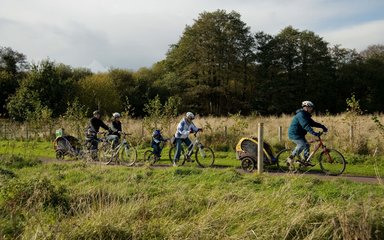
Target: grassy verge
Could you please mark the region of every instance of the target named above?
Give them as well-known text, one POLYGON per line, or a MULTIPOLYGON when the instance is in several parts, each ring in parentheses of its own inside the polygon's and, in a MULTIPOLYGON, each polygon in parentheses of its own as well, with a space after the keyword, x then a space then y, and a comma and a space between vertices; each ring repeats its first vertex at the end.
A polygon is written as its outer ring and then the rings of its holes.
POLYGON ((0 236, 6 238, 42 239, 46 238, 65 239, 382 239, 384 235, 384 220, 382 214, 384 210, 384 189, 382 185, 370 185, 341 180, 328 181, 307 177, 289 175, 278 177, 274 176, 250 174, 244 175, 229 168, 224 170, 192 168, 186 167, 153 169, 145 167, 128 168, 117 166, 103 166, 78 163, 58 164, 29 164, 31 160, 25 159, 25 165, 1 164, 0 181, 0 236))
MULTIPOLYGON (((0 140, 0 155, 18 155, 30 158, 54 158, 55 154, 52 143, 48 142, 29 141, 25 142, 21 141, 5 140, 0 140)), ((348 163, 344 174, 359 176, 368 176, 377 177, 378 175, 382 177, 384 176, 384 157, 376 157, 353 155, 344 155, 348 163)), ((235 168, 240 167, 240 161, 236 159, 235 152, 231 151, 227 152, 215 151, 215 165, 219 167, 224 167, 235 168)), ((170 163, 168 155, 169 148, 165 147, 162 153, 162 158, 157 164, 168 164, 170 163)), ((138 159, 139 161, 143 160, 145 150, 150 149, 148 148, 143 149, 141 147, 138 151, 138 159)), ((321 168, 317 165, 312 168, 307 168, 308 172, 318 172, 321 168)), ((186 163, 186 166, 191 167, 197 166, 196 163, 186 163)), ((274 166, 265 166, 266 171, 274 169, 274 166)), ((313 163, 317 163, 315 159, 313 163)))

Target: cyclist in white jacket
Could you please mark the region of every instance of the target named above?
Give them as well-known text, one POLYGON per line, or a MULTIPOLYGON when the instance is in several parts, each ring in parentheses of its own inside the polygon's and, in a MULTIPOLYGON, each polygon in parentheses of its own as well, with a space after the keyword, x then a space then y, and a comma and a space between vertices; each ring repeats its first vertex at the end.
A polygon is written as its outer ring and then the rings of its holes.
POLYGON ((176 164, 179 160, 181 152, 181 145, 183 141, 186 145, 187 145, 189 150, 192 146, 191 141, 188 137, 190 133, 201 131, 202 129, 196 127, 193 122, 192 122, 195 117, 193 113, 191 112, 187 112, 185 117, 179 122, 175 135, 176 153, 173 162, 173 166, 177 166, 177 164, 176 164))

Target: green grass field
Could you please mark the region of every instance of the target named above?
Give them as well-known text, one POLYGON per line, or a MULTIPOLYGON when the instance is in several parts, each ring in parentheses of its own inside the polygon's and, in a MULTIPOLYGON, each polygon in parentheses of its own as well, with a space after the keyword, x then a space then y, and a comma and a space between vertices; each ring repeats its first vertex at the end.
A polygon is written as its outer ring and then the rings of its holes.
POLYGON ((253 174, 242 174, 232 168, 220 169, 204 169, 193 167, 162 168, 110 166, 90 164, 75 160, 66 164, 49 162, 44 164, 36 160, 20 157, 3 155, 0 162, 0 236, 4 239, 194 239, 384 239, 384 199, 384 185, 356 183, 345 180, 320 180, 309 176, 295 175, 274 176, 253 174))
MULTIPOLYGON (((55 158, 55 154, 52 142, 45 142, 31 141, 27 142, 8 140, 0 140, 0 154, 19 155, 30 158, 55 158)), ((348 163, 344 174, 346 175, 384 177, 384 156, 376 157, 352 155, 344 154, 345 157, 348 163)), ((219 167, 226 167, 235 168, 240 167, 240 161, 236 159, 236 154, 232 151, 227 152, 219 151, 215 151, 215 165, 219 167)), ((170 163, 168 155, 169 148, 166 147, 163 151, 161 160, 157 164, 168 164, 170 163)), ((138 149, 138 159, 139 161, 143 159, 145 150, 150 148, 146 148, 144 149, 138 149)), ((310 172, 318 172, 320 169, 317 164, 315 167, 306 169, 310 172)), ((197 166, 197 163, 186 163, 186 166, 190 167, 197 166)), ((268 171, 268 165, 264 168, 268 171)), ((316 163, 316 159, 312 162, 316 163)), ((275 168, 271 166, 270 169, 275 168)))

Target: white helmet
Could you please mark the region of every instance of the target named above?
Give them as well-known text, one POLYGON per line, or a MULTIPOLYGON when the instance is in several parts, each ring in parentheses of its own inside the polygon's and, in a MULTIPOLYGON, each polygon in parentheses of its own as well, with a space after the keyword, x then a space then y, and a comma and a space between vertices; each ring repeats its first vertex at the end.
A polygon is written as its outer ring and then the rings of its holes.
POLYGON ((193 113, 191 112, 187 112, 186 114, 186 118, 191 119, 189 120, 193 120, 195 117, 193 113))
POLYGON ((112 114, 113 118, 116 118, 121 117, 120 113, 116 112, 112 114))
POLYGON ((302 107, 312 107, 313 109, 314 105, 311 101, 303 101, 302 103, 302 107))

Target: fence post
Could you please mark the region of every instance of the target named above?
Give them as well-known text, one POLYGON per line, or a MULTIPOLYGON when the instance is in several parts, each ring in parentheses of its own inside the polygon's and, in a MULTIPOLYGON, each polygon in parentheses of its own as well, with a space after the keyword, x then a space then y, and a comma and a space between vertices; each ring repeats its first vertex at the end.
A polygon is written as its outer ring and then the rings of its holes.
POLYGON ((258 126, 258 157, 257 166, 258 172, 259 174, 263 173, 263 162, 264 158, 263 147, 264 146, 263 141, 263 123, 259 123, 258 126))
POLYGON ((349 134, 351 146, 353 147, 354 139, 354 129, 352 124, 350 127, 349 134))
POLYGON ((141 133, 141 138, 145 137, 144 136, 144 125, 142 122, 141 133))
POLYGON ((279 143, 282 143, 282 126, 279 126, 278 131, 278 139, 279 143))
POLYGON ((227 137, 227 126, 225 126, 224 129, 224 135, 226 139, 227 137))

